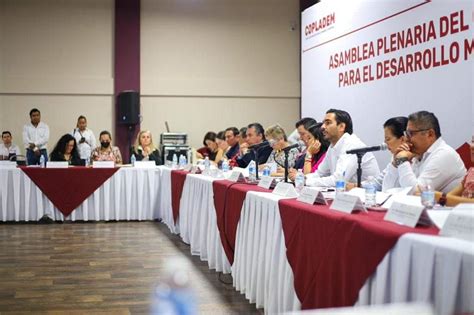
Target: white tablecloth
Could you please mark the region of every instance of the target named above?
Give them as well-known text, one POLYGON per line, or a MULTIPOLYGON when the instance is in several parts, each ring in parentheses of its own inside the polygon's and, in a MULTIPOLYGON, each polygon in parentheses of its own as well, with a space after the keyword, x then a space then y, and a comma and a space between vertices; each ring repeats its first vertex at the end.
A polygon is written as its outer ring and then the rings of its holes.
POLYGON ((192 255, 200 256, 200 259, 208 262, 209 268, 214 269, 219 272, 230 273, 230 265, 223 249, 217 223, 216 212, 214 204, 213 182, 215 179, 207 176, 190 174, 186 177, 180 202, 179 222, 180 226, 180 236, 185 243, 190 244, 192 255))
POLYGON ((407 302, 428 302, 433 304, 436 314, 458 314, 474 312, 474 243, 457 239, 416 234, 405 234, 398 241, 396 245, 384 258, 377 268, 376 272, 366 283, 360 292, 357 304, 362 305, 407 302))
MULTIPOLYGON (((358 305, 409 302, 428 302, 433 304, 437 314, 450 314, 474 311, 474 244, 463 240, 415 234, 406 234, 400 238, 396 245, 385 257, 374 274, 369 278, 359 294, 358 305)), ((267 313, 277 313, 298 310, 301 306, 295 292, 293 273, 286 256, 286 249, 278 205, 280 197, 267 193, 249 192, 244 203, 237 233, 235 259, 232 271, 235 288, 245 294, 248 299, 259 307, 264 307, 267 313)))
POLYGON ((153 220, 161 217, 160 208, 157 203, 160 184, 160 169, 121 168, 66 218, 62 214, 31 180, 21 169, 0 169, 0 213, 2 221, 37 221, 46 213, 55 220, 95 220, 99 221, 118 220, 153 220))
POLYGON ((263 307, 267 313, 278 313, 293 310, 299 310, 302 306, 295 293, 293 273, 286 257, 286 248, 278 205, 278 200, 283 198, 270 193, 250 192, 246 196, 237 230, 235 256, 232 271, 234 285, 238 291, 244 293, 247 298, 259 308, 263 307))
POLYGON ((172 207, 171 182, 171 168, 164 166, 159 166, 161 173, 161 184, 158 197, 159 209, 163 223, 165 223, 173 234, 179 234, 180 231, 179 226, 179 217, 178 222, 174 222, 172 207))

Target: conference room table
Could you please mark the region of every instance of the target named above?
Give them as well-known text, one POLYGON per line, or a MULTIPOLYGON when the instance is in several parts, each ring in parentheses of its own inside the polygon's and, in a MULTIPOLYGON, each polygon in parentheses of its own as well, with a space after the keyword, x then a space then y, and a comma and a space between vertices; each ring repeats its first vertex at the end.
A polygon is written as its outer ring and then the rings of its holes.
POLYGON ((98 221, 141 220, 152 220, 161 218, 159 200, 161 173, 160 168, 152 168, 148 169, 127 167, 102 169, 100 168, 71 167, 63 169, 41 168, 0 168, 0 216, 2 221, 39 221, 44 214, 57 221, 70 220, 98 221))
POLYGON ((171 186, 171 191, 179 191, 174 197, 179 199, 173 206, 162 209, 170 219, 178 212, 177 219, 169 222, 175 231, 179 229, 182 240, 190 245, 191 253, 208 262, 209 268, 232 274, 234 287, 259 308, 270 314, 316 307, 331 307, 409 302, 427 302, 432 304, 437 314, 470 313, 474 311, 474 249, 472 242, 438 236, 438 229, 434 227, 418 227, 414 229, 383 221, 383 213, 375 212, 353 214, 349 215, 330 210, 328 206, 308 205, 298 202, 294 199, 282 197, 253 185, 234 183, 225 180, 173 170, 169 172, 168 183, 162 182, 162 187, 171 186), (307 222, 318 222, 326 219, 327 226, 334 225, 338 232, 329 237, 323 228, 315 229, 307 222), (313 254, 314 249, 326 243, 332 250, 319 255, 313 254), (315 269, 328 270, 329 275, 324 272, 317 273, 315 269))
POLYGON ((125 167, 106 170, 88 168, 50 169, 0 169, 0 215, 2 221, 37 221, 46 213, 56 220, 149 220, 160 219, 190 247, 191 254, 208 263, 209 268, 232 275, 234 288, 243 293, 249 301, 271 314, 317 307, 335 307, 349 305, 366 305, 402 302, 427 302, 433 305, 437 314, 470 313, 474 311, 474 247, 472 242, 437 236, 437 228, 407 228, 382 220, 383 214, 377 212, 346 214, 330 210, 328 206, 303 204, 292 198, 286 198, 254 185, 233 182, 223 179, 160 166, 150 169, 125 167), (81 198, 76 198, 75 193, 80 193, 81 198), (76 188, 82 185, 88 189, 76 188))

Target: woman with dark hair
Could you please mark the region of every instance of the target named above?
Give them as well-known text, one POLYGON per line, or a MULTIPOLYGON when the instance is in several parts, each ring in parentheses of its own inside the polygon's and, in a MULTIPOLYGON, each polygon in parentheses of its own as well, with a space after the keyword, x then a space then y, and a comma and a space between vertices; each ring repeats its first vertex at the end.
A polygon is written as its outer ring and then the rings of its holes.
POLYGON ((308 128, 309 137, 307 150, 305 158, 303 172, 305 175, 310 173, 314 173, 318 168, 320 164, 324 159, 329 146, 329 143, 324 137, 321 129, 322 123, 318 123, 313 125, 308 128))
MULTIPOLYGON (((204 146, 208 149, 208 156, 210 161, 215 163, 219 163, 223 157, 223 150, 219 148, 217 142, 216 143, 217 137, 217 136, 215 132, 210 131, 205 134, 203 141, 204 146)), ((198 158, 204 158, 206 157, 198 152, 198 158)))
MULTIPOLYGON (((407 140, 404 134, 408 121, 407 117, 400 116, 388 119, 384 124, 384 139, 389 151, 392 153, 393 157, 398 153, 397 148, 407 140)), ((394 163, 394 157, 392 160, 380 174, 375 178, 373 183, 378 191, 385 191, 392 188, 400 187, 399 177, 397 169, 394 163)), ((365 185, 363 181, 362 186, 365 185)))
POLYGON ((80 159, 75 138, 71 134, 66 134, 61 137, 53 150, 50 155, 50 161, 67 161, 70 165, 74 165, 78 166, 80 165, 84 165, 84 161, 80 159))

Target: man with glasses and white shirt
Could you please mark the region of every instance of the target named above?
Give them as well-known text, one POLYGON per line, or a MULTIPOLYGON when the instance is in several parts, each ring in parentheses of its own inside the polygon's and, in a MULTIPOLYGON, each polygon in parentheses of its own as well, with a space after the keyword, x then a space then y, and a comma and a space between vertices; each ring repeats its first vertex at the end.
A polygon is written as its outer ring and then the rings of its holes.
POLYGON ((447 193, 455 187, 460 184, 466 172, 465 166, 458 153, 441 138, 441 133, 438 120, 434 114, 426 111, 420 111, 412 114, 408 117, 408 122, 405 134, 408 141, 400 146, 394 160, 394 165, 398 170, 399 180, 401 187, 413 187, 430 183, 434 190, 447 193))

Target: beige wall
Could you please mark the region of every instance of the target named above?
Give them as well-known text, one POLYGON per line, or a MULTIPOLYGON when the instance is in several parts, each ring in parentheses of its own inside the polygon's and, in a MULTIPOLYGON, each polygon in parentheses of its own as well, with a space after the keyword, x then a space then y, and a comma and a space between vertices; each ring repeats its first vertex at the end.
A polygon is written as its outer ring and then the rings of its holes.
POLYGON ((29 120, 28 112, 34 106, 41 110, 43 120, 50 126, 51 132, 49 147, 50 151, 61 135, 72 130, 79 115, 84 114, 88 118, 90 127, 97 133, 102 129, 110 129, 112 125, 113 66, 112 62, 113 42, 113 0, 40 0, 0 0, 0 79, 0 126, 13 132, 15 143, 21 144, 22 140, 21 134, 23 125, 29 120))
POLYGON ((168 121, 172 130, 188 132, 193 146, 200 146, 204 135, 208 130, 219 131, 230 126, 241 127, 257 120, 265 126, 278 122, 290 131, 299 117, 300 84, 299 79, 299 26, 294 24, 299 20, 299 1, 293 0, 214 0, 192 1, 160 0, 142 0, 141 31, 141 85, 143 122, 142 127, 149 129, 156 135, 164 131, 164 120, 168 121))
MULTIPOLYGON (((200 146, 203 134, 209 130, 218 131, 229 126, 240 127, 254 121, 259 121, 266 125, 278 122, 288 129, 292 129, 294 122, 299 116, 300 85, 299 80, 299 26, 295 24, 299 19, 298 0, 205 0, 195 1, 173 0, 142 0, 141 59, 142 128, 151 129, 157 141, 167 119, 174 131, 189 132, 192 146, 200 146)), ((28 119, 28 112, 34 105, 42 111, 44 121, 50 125, 51 131, 50 149, 58 138, 73 127, 79 114, 85 114, 89 119, 89 125, 96 134, 103 129, 111 129, 114 123, 113 108, 113 30, 114 0, 0 0, 0 122, 0 128, 13 130, 16 142, 20 142, 22 126, 28 119)))

